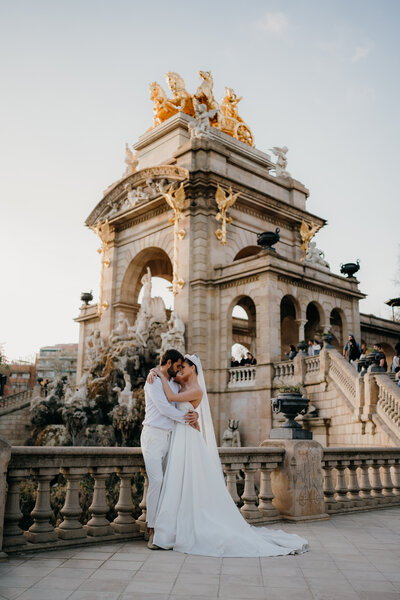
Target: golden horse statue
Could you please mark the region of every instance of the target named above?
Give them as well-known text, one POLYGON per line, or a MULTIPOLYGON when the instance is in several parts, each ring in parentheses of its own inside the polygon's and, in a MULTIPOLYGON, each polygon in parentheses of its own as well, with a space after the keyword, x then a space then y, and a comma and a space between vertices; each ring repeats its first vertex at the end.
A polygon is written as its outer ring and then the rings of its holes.
POLYGON ((150 98, 153 103, 153 110, 154 122, 153 127, 155 127, 172 116, 178 112, 178 109, 176 107, 168 97, 162 87, 156 82, 153 82, 149 85, 150 91, 150 98))
POLYGON ((178 73, 174 72, 166 72, 166 79, 169 87, 173 95, 170 101, 174 105, 181 111, 191 116, 194 116, 194 112, 193 99, 192 95, 186 90, 185 83, 183 79, 178 73))

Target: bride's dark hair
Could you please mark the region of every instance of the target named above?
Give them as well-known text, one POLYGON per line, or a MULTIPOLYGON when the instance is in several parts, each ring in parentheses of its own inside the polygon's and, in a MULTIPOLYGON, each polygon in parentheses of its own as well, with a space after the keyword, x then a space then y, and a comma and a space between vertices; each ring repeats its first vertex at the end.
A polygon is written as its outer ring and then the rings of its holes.
POLYGON ((184 358, 184 362, 186 362, 189 366, 193 366, 195 367, 195 371, 197 375, 198 373, 197 366, 189 359, 188 358, 184 358))

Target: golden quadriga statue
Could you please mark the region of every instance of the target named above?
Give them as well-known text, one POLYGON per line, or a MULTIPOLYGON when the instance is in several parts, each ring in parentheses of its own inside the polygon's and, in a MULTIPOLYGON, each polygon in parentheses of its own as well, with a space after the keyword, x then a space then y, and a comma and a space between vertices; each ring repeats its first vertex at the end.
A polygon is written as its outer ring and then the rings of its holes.
POLYGON ((163 88, 156 82, 150 83, 150 97, 153 102, 154 126, 155 127, 180 111, 193 117, 196 113, 196 105, 201 104, 213 115, 209 120, 210 125, 239 140, 254 147, 254 138, 250 129, 239 115, 237 107, 242 98, 237 96, 231 88, 225 88, 225 95, 220 104, 215 99, 213 93, 213 79, 210 71, 199 71, 201 82, 194 95, 190 94, 186 89, 183 78, 175 72, 168 72, 165 77, 173 97, 169 98, 163 88))

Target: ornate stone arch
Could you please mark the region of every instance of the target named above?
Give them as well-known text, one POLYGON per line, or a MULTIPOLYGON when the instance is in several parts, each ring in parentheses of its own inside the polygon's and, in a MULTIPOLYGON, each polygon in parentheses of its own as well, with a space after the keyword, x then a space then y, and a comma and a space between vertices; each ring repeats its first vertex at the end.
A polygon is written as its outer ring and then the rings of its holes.
POLYGON ((124 274, 120 289, 120 302, 129 304, 136 303, 142 285, 141 280, 148 266, 150 267, 152 276, 162 277, 172 282, 172 265, 170 257, 164 249, 154 246, 142 249, 129 264, 124 274))
POLYGON ((283 359, 287 353, 291 344, 297 346, 299 339, 299 320, 301 312, 300 305, 296 297, 289 293, 283 295, 280 301, 280 315, 281 349, 281 355, 283 359))
POLYGON ((345 341, 347 337, 348 333, 347 319, 343 310, 343 309, 335 305, 331 310, 329 316, 329 328, 331 332, 334 336, 333 344, 338 351, 342 351, 345 341))
POLYGON ((234 233, 229 239, 229 244, 227 244, 225 254, 227 263, 234 262, 232 261, 237 260, 237 255, 246 248, 252 247, 253 248, 257 248, 257 238, 255 233, 245 230, 241 228, 235 228, 234 233))

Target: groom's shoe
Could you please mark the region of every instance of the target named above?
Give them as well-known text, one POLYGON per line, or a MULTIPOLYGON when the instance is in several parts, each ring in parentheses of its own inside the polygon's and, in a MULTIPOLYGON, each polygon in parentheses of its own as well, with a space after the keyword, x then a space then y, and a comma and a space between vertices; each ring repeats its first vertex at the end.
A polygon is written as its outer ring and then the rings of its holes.
POLYGON ((155 534, 153 534, 149 536, 148 544, 147 545, 149 549, 155 550, 160 549, 159 546, 158 546, 153 543, 154 535, 155 534))

